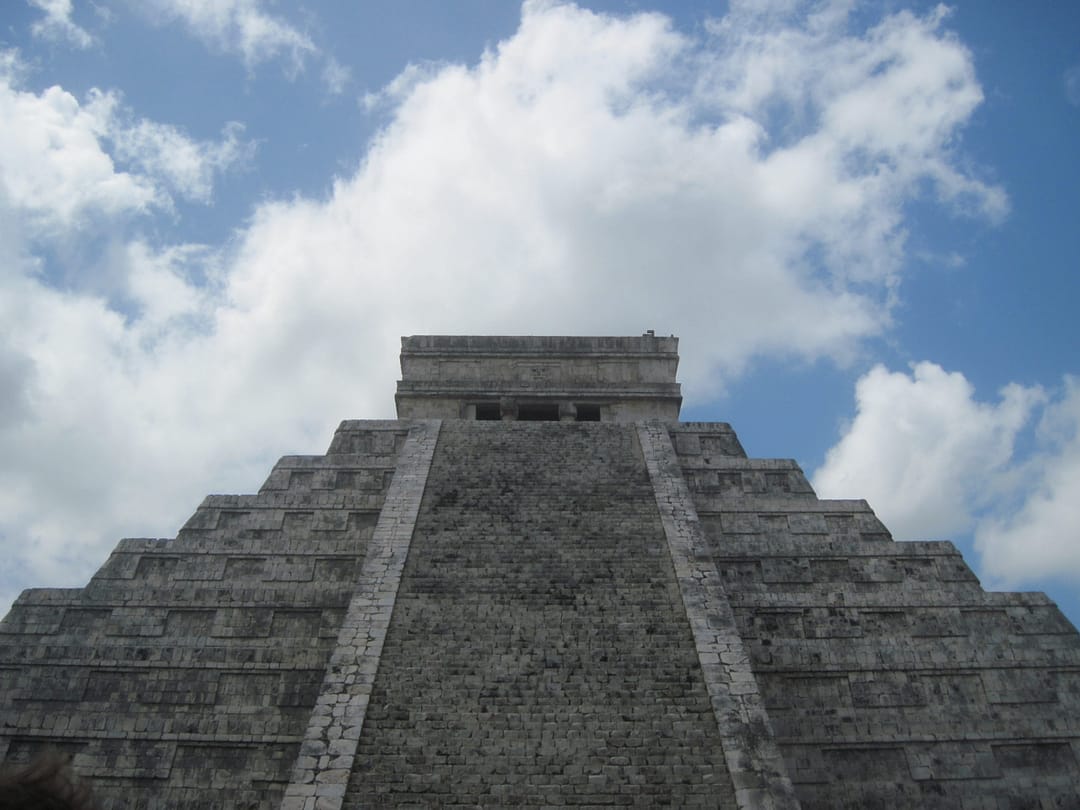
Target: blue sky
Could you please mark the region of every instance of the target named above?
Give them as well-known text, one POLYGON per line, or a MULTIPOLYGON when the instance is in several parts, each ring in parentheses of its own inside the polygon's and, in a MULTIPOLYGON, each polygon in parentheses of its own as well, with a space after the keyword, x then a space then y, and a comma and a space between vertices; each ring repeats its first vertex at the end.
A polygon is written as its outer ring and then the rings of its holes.
POLYGON ((1080 236, 1080 7, 1064 2, 706 2, 456 2, 274 3, 257 0, 11 0, 0 11, 0 546, 0 607, 25 587, 82 585, 121 536, 172 536, 206 492, 254 492, 279 454, 323 452, 339 419, 391 416, 399 335, 419 333, 637 334, 646 329, 680 335, 686 419, 731 421, 751 455, 796 457, 823 497, 866 497, 898 539, 953 539, 988 587, 1047 591, 1077 624, 1080 612, 1080 369, 1077 364, 1080 236))

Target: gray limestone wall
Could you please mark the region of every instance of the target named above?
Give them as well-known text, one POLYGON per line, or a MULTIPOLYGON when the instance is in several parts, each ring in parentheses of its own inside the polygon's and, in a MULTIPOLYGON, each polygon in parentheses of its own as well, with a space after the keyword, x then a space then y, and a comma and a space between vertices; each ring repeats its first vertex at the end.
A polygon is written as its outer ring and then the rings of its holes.
POLYGON ((635 428, 616 424, 500 423, 444 421, 372 693, 344 807, 637 806, 736 807, 721 743, 635 428))
POLYGON ((747 459, 728 425, 674 425, 671 434, 717 569, 720 573, 791 778, 804 808, 1080 808, 1080 635, 1042 594, 985 592, 950 542, 895 542, 864 501, 819 501, 793 461, 747 459))
POLYGON ((362 570, 341 627, 281 807, 285 810, 339 810, 356 754, 397 595, 439 431, 438 420, 414 424, 398 457, 398 466, 365 557, 362 570))
POLYGON ((681 401, 680 387, 676 380, 678 338, 647 335, 636 337, 468 336, 415 336, 402 338, 401 375, 395 399, 399 418, 465 418, 476 403, 553 403, 569 409, 579 402, 603 406, 603 421, 627 422, 657 418, 677 420, 681 401))
POLYGON ((728 425, 451 421, 442 424, 403 421, 342 423, 326 455, 283 457, 256 495, 209 495, 174 540, 124 539, 85 588, 27 590, 0 624, 0 760, 21 764, 47 746, 71 753, 76 771, 91 778, 106 808, 323 808, 385 806, 651 806, 855 808, 1080 808, 1080 635, 1042 594, 986 593, 951 543, 895 542, 864 501, 820 501, 794 461, 748 458, 728 425))
POLYGON ((344 616, 408 431, 402 422, 343 422, 325 457, 283 457, 257 495, 207 497, 174 540, 123 540, 85 588, 24 591, 0 626, 0 758, 12 763, 26 762, 47 746, 71 753, 76 771, 90 778, 105 808, 274 807, 288 781, 344 616))
POLYGON ((709 553, 707 541, 665 423, 638 424, 637 428, 672 559, 686 615, 692 630, 704 681, 715 715, 738 805, 745 810, 797 810, 799 805, 775 740, 775 736, 720 574, 709 553))

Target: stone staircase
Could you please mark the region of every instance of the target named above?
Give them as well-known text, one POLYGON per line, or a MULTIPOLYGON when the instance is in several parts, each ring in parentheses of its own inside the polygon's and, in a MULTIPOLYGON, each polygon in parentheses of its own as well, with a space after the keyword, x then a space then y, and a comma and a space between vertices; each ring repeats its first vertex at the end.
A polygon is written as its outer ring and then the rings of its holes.
POLYGON ((443 422, 345 799, 345 807, 424 806, 635 806, 734 807, 734 799, 718 735, 649 480, 633 425, 598 424, 443 422))

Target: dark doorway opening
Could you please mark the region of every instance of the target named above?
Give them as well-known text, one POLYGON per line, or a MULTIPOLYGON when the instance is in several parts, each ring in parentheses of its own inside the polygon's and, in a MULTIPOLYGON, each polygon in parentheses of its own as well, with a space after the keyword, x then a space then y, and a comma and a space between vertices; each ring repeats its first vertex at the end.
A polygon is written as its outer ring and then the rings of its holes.
POLYGON ((599 405, 593 404, 576 404, 576 421, 583 422, 597 422, 601 421, 601 410, 599 405))
POLYGON ((555 404, 520 404, 518 407, 518 420, 523 421, 559 421, 559 407, 556 402, 555 404))

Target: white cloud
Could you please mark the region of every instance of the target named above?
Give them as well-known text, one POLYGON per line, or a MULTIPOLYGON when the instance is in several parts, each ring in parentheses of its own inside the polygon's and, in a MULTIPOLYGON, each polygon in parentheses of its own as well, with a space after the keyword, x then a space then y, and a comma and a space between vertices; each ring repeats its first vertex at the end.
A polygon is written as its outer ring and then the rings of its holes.
POLYGON ((78 236, 88 225, 88 220, 114 217, 171 206, 174 194, 202 202, 210 201, 214 176, 248 159, 254 146, 241 140, 242 126, 232 122, 225 127, 221 142, 191 140, 174 126, 137 118, 123 107, 118 94, 91 89, 85 104, 57 85, 36 93, 20 89, 16 76, 21 66, 13 52, 8 52, 0 76, 0 142, 0 194, 33 234, 78 236))
POLYGON ((865 497, 898 539, 950 539, 973 531, 985 583, 994 587, 1012 588, 1043 579, 1080 580, 1080 441, 1080 380, 1066 377, 1062 392, 1051 399, 1039 387, 1005 386, 997 403, 979 401, 967 380, 959 373, 947 373, 934 363, 916 364, 909 375, 876 367, 856 382, 856 416, 812 479, 820 497, 865 497), (1040 449, 1021 457, 1014 452, 1015 440, 1041 408, 1037 437, 1040 449))
MULTIPOLYGON (((687 396, 700 399, 758 355, 846 358, 889 325, 891 296, 903 261, 904 210, 927 179, 942 186, 944 174, 969 183, 976 210, 992 213, 1001 192, 960 174, 949 146, 979 97, 968 52, 931 20, 898 14, 870 32, 849 31, 838 11, 817 21, 810 41, 798 16, 774 9, 774 23, 790 40, 775 76, 751 94, 716 78, 737 73, 758 33, 737 17, 705 43, 682 37, 660 14, 613 18, 554 3, 527 2, 519 31, 470 67, 443 64, 408 73, 382 95, 390 119, 355 172, 337 179, 326 197, 262 203, 226 251, 128 243, 101 258, 122 281, 109 299, 53 290, 33 275, 34 257, 8 244, 24 273, 5 290, 0 372, 21 386, 0 431, 0 531, 19 581, 79 583, 87 571, 62 562, 72 541, 82 544, 65 558, 100 561, 121 533, 172 533, 207 490, 254 489, 279 453, 322 451, 339 418, 391 415, 399 335, 432 332, 640 333, 645 328, 681 332, 687 396), (844 98, 866 98, 864 87, 902 126, 888 133, 844 110, 844 98), (816 89, 810 117, 789 89, 841 74, 816 89)), ((121 134, 96 122, 116 122, 103 95, 91 102, 97 119, 57 87, 54 98, 9 91, 32 108, 61 106, 60 144, 78 131, 103 183, 125 177, 152 202, 165 186, 197 197, 203 173, 163 162, 166 138, 121 121, 121 134), (102 141, 143 174, 117 173, 102 141)), ((257 5, 193 3, 159 7, 209 31, 233 31, 236 15, 257 5)), ((23 159, 33 167, 56 159, 40 137, 24 144, 23 159)), ((104 195, 86 170, 72 180, 72 194, 104 195)), ((1008 407, 1023 410, 1026 393, 1016 392, 1008 407)))
POLYGON ((6 123, 0 130, 0 191, 16 209, 24 211, 40 227, 54 230, 74 228, 84 216, 91 212, 112 215, 123 212, 144 210, 160 201, 152 183, 146 178, 119 171, 99 140, 99 123, 96 116, 82 106, 74 96, 59 87, 49 87, 39 94, 23 91, 13 84, 11 72, 0 75, 0 119, 6 123))
POLYGON ((89 48, 94 42, 93 37, 84 29, 75 23, 71 18, 73 10, 71 0, 28 0, 30 5, 44 12, 44 18, 33 23, 31 30, 35 36, 54 41, 65 41, 81 49, 89 48))
MULTIPOLYGON (((698 83, 698 93, 719 110, 765 122, 770 136, 761 146, 772 151, 777 172, 813 180, 813 172, 826 171, 838 180, 825 204, 823 221, 807 221, 835 264, 853 276, 881 276, 897 266, 902 240, 897 200, 911 196, 916 185, 930 180, 942 200, 977 215, 1000 220, 1009 210, 1004 190, 957 170, 951 148, 957 131, 983 99, 970 52, 942 27, 948 14, 943 5, 922 18, 906 11, 889 16, 861 36, 851 35, 849 17, 852 3, 840 0, 810 5, 792 2, 735 4, 727 17, 708 26, 722 51, 710 57, 698 83), (782 24, 805 12, 804 26, 782 24), (864 233, 863 240, 852 240, 851 231, 864 233)), ((810 182, 785 191, 790 209, 800 213, 820 205, 818 184, 810 182)))
POLYGON ((260 63, 281 57, 287 60, 291 72, 302 70, 306 58, 318 51, 308 36, 281 18, 265 11, 261 0, 139 0, 135 7, 152 18, 179 21, 188 27, 194 35, 206 43, 225 52, 238 54, 249 69, 260 63))
POLYGON ((205 321, 211 313, 215 286, 203 278, 196 279, 193 267, 203 270, 217 258, 206 247, 197 245, 174 246, 157 253, 144 242, 136 241, 124 246, 122 255, 113 258, 126 282, 126 293, 136 314, 129 330, 145 344, 152 343, 166 336, 176 337, 186 331, 196 332, 205 327, 205 321))
MULTIPOLYGON (((0 444, 10 460, 0 470, 0 531, 11 566, 3 572, 5 591, 20 571, 40 582, 74 582, 101 562, 105 536, 140 534, 161 519, 176 526, 192 507, 188 489, 171 486, 170 456, 179 469, 200 470, 200 454, 207 456, 207 443, 191 433, 180 443, 174 443, 189 401, 200 396, 198 388, 174 389, 147 367, 154 351, 139 343, 142 330, 125 329, 124 318, 96 298, 47 289, 31 279, 9 286, 0 301, 5 352, 19 372, 20 398, 28 404, 21 415, 0 424, 0 444), (143 475, 156 480, 152 488, 139 481, 143 475)), ((244 467, 239 458, 229 463, 244 467)))
POLYGON ((1006 587, 1046 577, 1080 581, 1080 467, 1080 379, 1066 378, 1063 396, 1047 409, 1038 429, 1043 449, 1018 469, 1016 477, 1024 499, 1016 509, 989 517, 978 526, 975 537, 976 548, 981 552, 986 572, 996 584, 1006 587))
POLYGON ((1012 384, 1001 390, 999 403, 978 402, 971 384, 958 372, 949 373, 936 364, 924 362, 913 365, 911 375, 889 371, 879 364, 856 382, 856 416, 813 477, 813 483, 821 498, 866 498, 897 539, 944 539, 973 527, 978 512, 992 501, 997 484, 1012 465, 1015 438, 1026 423, 1033 407, 1043 399, 1042 390, 1012 384))

